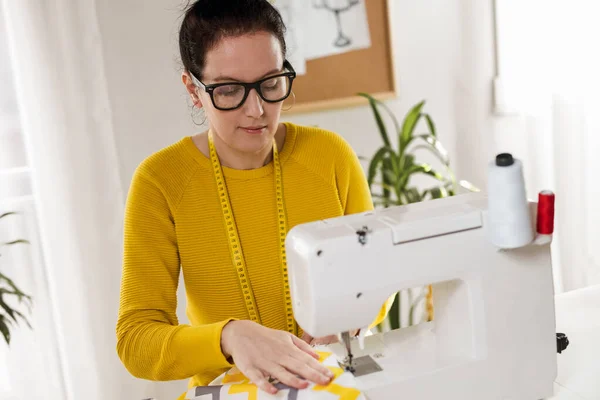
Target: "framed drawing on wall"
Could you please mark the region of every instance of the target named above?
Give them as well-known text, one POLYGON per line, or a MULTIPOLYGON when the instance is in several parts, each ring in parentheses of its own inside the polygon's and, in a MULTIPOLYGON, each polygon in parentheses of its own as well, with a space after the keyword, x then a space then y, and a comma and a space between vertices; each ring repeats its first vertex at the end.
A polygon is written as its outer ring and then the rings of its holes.
POLYGON ((394 68, 394 58, 390 24, 389 0, 312 0, 314 7, 318 2, 323 10, 328 6, 337 22, 336 36, 323 37, 322 40, 343 47, 352 39, 344 33, 343 19, 344 15, 340 12, 335 12, 334 4, 344 8, 343 2, 348 5, 342 10, 349 10, 352 5, 360 4, 366 12, 366 19, 370 42, 368 46, 353 50, 311 59, 305 62, 303 74, 299 74, 293 84, 294 100, 291 96, 284 105, 284 110, 291 107, 285 114, 290 115, 368 104, 366 100, 356 94, 360 92, 366 92, 381 100, 392 98, 397 95, 394 68))

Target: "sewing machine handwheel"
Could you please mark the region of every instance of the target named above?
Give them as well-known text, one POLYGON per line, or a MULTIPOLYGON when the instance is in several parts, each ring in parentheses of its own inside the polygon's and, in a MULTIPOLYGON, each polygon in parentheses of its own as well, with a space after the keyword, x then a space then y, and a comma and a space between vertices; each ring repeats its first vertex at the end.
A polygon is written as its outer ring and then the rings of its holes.
POLYGON ((568 347, 569 343, 568 337, 563 333, 558 333, 556 334, 557 340, 557 351, 559 354, 568 347))

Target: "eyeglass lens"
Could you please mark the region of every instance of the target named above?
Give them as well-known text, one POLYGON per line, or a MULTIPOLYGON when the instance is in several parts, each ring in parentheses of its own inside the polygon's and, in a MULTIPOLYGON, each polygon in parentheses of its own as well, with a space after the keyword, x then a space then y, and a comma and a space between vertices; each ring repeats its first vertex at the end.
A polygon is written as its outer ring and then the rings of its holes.
MULTIPOLYGON (((234 108, 239 106, 244 99, 245 91, 245 86, 238 84, 230 84, 222 86, 216 87, 213 92, 213 98, 216 107, 223 108, 234 108)), ((259 93, 264 100, 276 102, 284 99, 288 94, 290 83, 290 78, 286 76, 277 76, 262 82, 260 86, 260 93, 259 93)))

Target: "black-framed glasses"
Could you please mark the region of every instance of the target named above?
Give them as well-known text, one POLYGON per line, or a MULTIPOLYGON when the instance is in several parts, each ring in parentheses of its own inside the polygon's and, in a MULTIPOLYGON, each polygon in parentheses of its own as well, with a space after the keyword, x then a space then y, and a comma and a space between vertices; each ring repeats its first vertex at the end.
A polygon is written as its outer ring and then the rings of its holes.
POLYGON ((205 84, 190 73, 195 85, 202 88, 208 93, 215 108, 219 110, 227 111, 236 109, 242 106, 246 100, 251 89, 255 89, 263 101, 270 103, 275 103, 283 101, 290 95, 293 81, 296 77, 296 73, 289 62, 285 59, 283 67, 289 71, 266 77, 253 83, 233 82, 228 82, 212 84, 205 84))

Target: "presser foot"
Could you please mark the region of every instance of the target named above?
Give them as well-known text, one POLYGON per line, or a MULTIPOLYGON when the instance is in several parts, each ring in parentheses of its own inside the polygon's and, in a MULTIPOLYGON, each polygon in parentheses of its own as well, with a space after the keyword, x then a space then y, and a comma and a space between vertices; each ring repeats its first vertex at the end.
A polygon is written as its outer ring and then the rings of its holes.
POLYGON ((344 359, 340 365, 345 371, 354 372, 353 363, 353 358, 351 346, 351 340, 349 332, 341 332, 341 339, 344 345, 347 356, 344 359))
POLYGON ((338 363, 343 370, 348 372, 355 373, 356 370, 355 370, 353 362, 353 357, 351 354, 346 357, 340 362, 338 362, 338 363))

